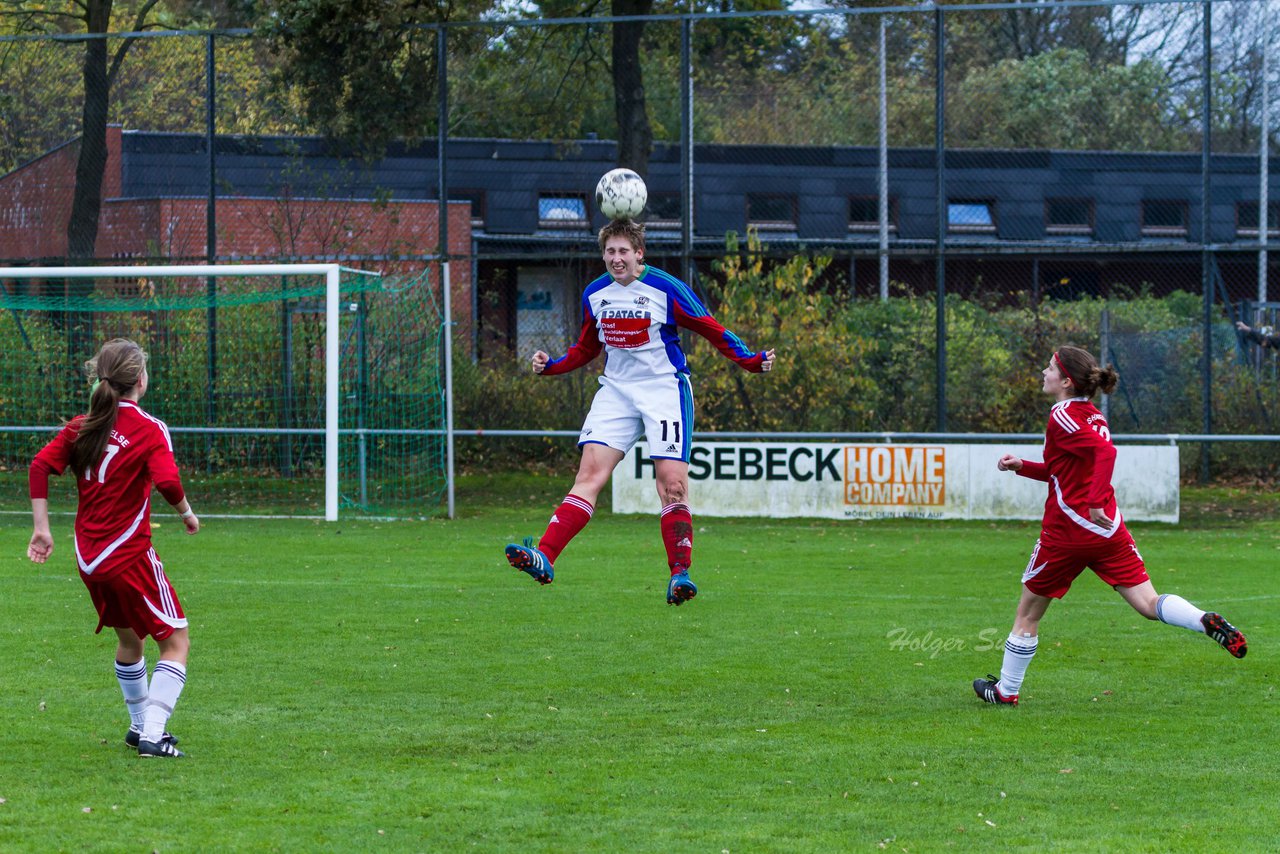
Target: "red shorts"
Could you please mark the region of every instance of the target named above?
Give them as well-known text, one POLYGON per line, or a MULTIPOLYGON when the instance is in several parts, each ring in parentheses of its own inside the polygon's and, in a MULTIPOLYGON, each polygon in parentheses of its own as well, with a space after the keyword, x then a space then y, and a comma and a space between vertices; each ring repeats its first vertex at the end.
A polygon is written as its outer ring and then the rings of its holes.
POLYGON ((1077 576, 1086 568, 1093 570, 1095 574, 1110 586, 1124 588, 1136 586, 1150 580, 1144 562, 1127 530, 1121 530, 1109 539, 1081 546, 1036 543, 1022 578, 1023 583, 1031 592, 1041 596, 1058 599, 1064 596, 1077 576))
POLYGON ((80 574, 100 619, 95 634, 104 627, 131 628, 139 638, 153 637, 158 641, 169 637, 175 629, 185 628, 188 624, 177 596, 166 575, 163 566, 153 548, 117 566, 106 576, 80 574))

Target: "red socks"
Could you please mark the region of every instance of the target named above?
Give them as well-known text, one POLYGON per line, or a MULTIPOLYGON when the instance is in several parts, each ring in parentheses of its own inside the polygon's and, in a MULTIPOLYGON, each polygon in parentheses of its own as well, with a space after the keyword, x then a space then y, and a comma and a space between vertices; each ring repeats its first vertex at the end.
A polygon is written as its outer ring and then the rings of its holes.
POLYGON ((591 519, 594 509, 592 504, 572 494, 568 494, 553 514, 546 530, 539 541, 538 547, 548 559, 553 564, 570 540, 578 534, 591 519))
MULTIPOLYGON (((589 523, 594 511, 594 505, 575 495, 569 494, 557 508, 537 546, 553 565, 567 544, 589 523)), ((662 508, 660 515, 661 533, 672 573, 689 569, 693 540, 692 516, 688 504, 674 503, 662 508)))
POLYGON ((660 521, 663 540, 672 574, 686 570, 690 567, 693 541, 692 517, 688 505, 683 503, 673 503, 663 508, 660 513, 660 521))

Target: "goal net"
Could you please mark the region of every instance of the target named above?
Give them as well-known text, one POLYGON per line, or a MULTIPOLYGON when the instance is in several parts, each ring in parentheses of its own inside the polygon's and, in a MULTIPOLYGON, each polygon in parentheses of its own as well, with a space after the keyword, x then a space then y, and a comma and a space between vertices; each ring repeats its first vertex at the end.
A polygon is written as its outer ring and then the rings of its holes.
MULTIPOLYGON (((86 410, 90 385, 81 368, 103 342, 118 336, 135 340, 149 353, 150 384, 142 406, 168 424, 186 488, 200 514, 338 517, 339 512, 398 517, 436 514, 447 488, 442 337, 445 327, 426 274, 384 277, 327 264, 69 268, 0 268, 0 413, 0 511, 29 511, 27 469, 33 456, 65 421, 86 410)), ((71 510, 75 505, 75 483, 66 476, 51 481, 51 508, 71 510)))

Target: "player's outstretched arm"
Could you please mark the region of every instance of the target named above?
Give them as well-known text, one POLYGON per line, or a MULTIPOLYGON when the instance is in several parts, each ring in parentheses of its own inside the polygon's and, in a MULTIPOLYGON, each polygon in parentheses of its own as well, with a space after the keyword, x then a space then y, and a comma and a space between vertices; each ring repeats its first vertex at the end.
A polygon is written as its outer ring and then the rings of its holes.
POLYGON ((538 350, 533 357, 533 369, 536 374, 549 376, 567 373, 588 363, 598 355, 603 348, 603 343, 599 337, 595 324, 595 320, 588 307, 584 307, 584 318, 578 341, 560 358, 552 359, 544 352, 538 350))
POLYGON ((710 341, 722 355, 745 370, 755 373, 771 370, 776 356, 775 349, 757 352, 750 350, 738 336, 724 327, 697 303, 695 308, 703 313, 699 315, 691 314, 689 309, 677 299, 674 303, 675 315, 678 326, 689 329, 710 341))
POLYGON ((27 554, 30 560, 38 564, 45 563, 53 551, 53 540, 49 526, 48 509, 47 499, 43 498, 31 498, 33 521, 33 533, 28 547, 27 554))
POLYGON ((1002 471, 1012 471, 1023 477, 1046 482, 1050 479, 1047 465, 1043 462, 1029 461, 1010 454, 1004 454, 997 463, 997 468, 1002 471))
POLYGON ((1023 465, 1023 460, 1015 455, 1005 454, 1000 459, 997 464, 998 471, 1011 471, 1016 472, 1022 469, 1023 465))

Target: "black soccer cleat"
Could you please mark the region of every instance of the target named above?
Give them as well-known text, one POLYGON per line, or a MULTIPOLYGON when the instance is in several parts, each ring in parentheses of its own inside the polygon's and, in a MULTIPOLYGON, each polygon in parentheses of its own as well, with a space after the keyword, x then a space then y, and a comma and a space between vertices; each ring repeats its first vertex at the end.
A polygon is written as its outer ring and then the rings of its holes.
POLYGON ((1018 694, 1007 696, 1000 692, 998 685, 998 677, 989 674, 986 678, 975 679, 973 683, 974 690, 979 698, 988 703, 1000 705, 1018 706, 1018 694))
POLYGON ((139 756, 145 758, 156 757, 177 758, 185 755, 182 751, 176 748, 174 738, 166 734, 157 742, 139 740, 138 751, 139 756))
POLYGON ((1243 634, 1218 613, 1208 612, 1202 616, 1201 621, 1207 635, 1225 649, 1234 657, 1238 659, 1244 658, 1247 653, 1247 640, 1243 634))
MULTIPOLYGON (((124 738, 125 744, 129 747, 136 749, 140 743, 142 730, 136 725, 131 725, 124 738)), ((165 731, 162 736, 162 740, 169 740, 175 744, 178 742, 178 738, 165 731)))

